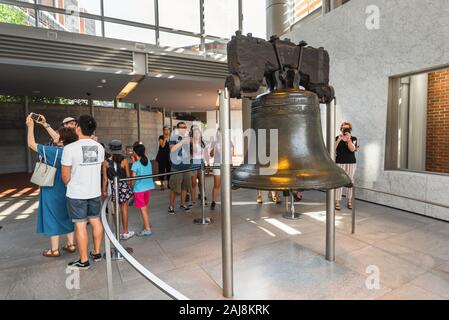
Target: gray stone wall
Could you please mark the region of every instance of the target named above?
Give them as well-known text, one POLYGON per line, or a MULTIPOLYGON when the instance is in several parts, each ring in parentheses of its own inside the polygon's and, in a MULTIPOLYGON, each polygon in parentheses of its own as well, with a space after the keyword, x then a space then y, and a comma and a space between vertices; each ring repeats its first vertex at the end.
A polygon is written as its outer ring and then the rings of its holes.
MULTIPOLYGON (((27 171, 26 164, 26 145, 25 112, 23 104, 5 103, 0 103, 0 174, 4 173, 23 172, 27 171)), ((113 139, 120 139, 124 146, 131 145, 138 140, 137 115, 137 110, 108 108, 104 107, 94 107, 94 116, 98 123, 98 127, 96 131, 99 141, 106 144, 113 139)), ((162 133, 162 115, 158 113, 141 110, 141 139, 147 148, 149 159, 155 158, 157 151, 157 137, 162 133)), ((90 108, 86 106, 44 105, 34 105, 30 104, 29 111, 44 115, 53 128, 58 128, 62 120, 66 117, 71 116, 75 118, 83 114, 90 114, 90 108)), ((36 142, 45 144, 51 139, 43 128, 39 125, 35 127, 36 142)), ((36 158, 33 153, 33 166, 36 158)))
POLYGON ((344 120, 351 121, 354 127, 353 134, 359 138, 361 148, 357 155, 358 161, 356 176, 356 186, 360 187, 357 191, 358 197, 374 202, 442 219, 449 221, 449 205, 449 175, 391 170, 386 170, 384 165, 385 153, 389 77, 442 67, 449 65, 449 0, 353 0, 326 15, 304 25, 284 36, 296 42, 304 40, 314 47, 324 46, 329 52, 331 61, 331 71, 330 80, 336 91, 337 101, 337 124, 344 120), (366 28, 368 19, 367 8, 373 5, 377 6, 380 16, 379 29, 366 28))

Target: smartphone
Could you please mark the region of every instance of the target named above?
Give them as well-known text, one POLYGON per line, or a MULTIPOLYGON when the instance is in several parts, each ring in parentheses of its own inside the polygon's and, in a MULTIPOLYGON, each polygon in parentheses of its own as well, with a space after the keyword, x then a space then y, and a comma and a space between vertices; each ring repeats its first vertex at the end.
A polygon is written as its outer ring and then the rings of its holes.
POLYGON ((41 117, 41 115, 39 114, 34 113, 30 113, 31 119, 35 120, 34 121, 38 122, 41 117))

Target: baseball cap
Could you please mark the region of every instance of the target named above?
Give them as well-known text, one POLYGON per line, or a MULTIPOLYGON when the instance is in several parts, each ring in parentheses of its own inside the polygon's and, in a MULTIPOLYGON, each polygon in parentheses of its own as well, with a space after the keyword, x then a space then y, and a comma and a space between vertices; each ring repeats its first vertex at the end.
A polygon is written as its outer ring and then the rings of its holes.
POLYGON ((65 124, 69 122, 74 121, 76 122, 76 119, 72 117, 66 117, 62 122, 62 124, 65 124))

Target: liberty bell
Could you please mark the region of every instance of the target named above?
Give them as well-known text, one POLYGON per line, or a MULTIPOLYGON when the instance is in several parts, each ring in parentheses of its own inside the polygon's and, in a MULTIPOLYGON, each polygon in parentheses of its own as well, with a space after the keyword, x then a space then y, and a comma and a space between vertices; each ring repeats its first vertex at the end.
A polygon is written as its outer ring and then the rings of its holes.
MULTIPOLYGON (((334 98, 334 90, 329 84, 329 54, 322 48, 314 48, 301 41, 297 46, 288 39, 282 40, 274 36, 268 41, 250 36, 243 36, 238 31, 228 44, 228 67, 230 75, 226 78, 226 85, 232 98, 241 98, 242 94, 256 93, 265 82, 269 92, 259 95, 251 104, 251 127, 256 132, 260 129, 267 130, 265 146, 265 150, 270 150, 269 143, 277 143, 277 163, 261 164, 257 156, 255 163, 244 164, 232 172, 232 184, 234 188, 245 188, 276 191, 324 189, 332 189, 344 186, 352 186, 351 180, 345 172, 335 164, 325 146, 322 133, 320 110, 320 103, 330 103, 334 98), (269 141, 269 129, 277 129, 278 141, 269 141), (271 170, 272 174, 265 173, 271 170)), ((261 141, 256 133, 256 141, 249 142, 259 148, 261 141)))

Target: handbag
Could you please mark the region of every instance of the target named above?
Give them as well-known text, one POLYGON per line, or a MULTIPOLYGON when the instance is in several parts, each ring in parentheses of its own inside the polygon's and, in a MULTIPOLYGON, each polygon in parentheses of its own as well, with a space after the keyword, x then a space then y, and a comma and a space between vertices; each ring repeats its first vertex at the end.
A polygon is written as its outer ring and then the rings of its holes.
POLYGON ((55 159, 53 166, 48 165, 45 152, 45 146, 43 146, 44 163, 42 162, 42 158, 36 163, 35 168, 33 174, 31 178, 31 182, 42 187, 51 187, 54 185, 54 181, 57 169, 56 168, 56 163, 58 155, 59 149, 57 149, 55 159))

